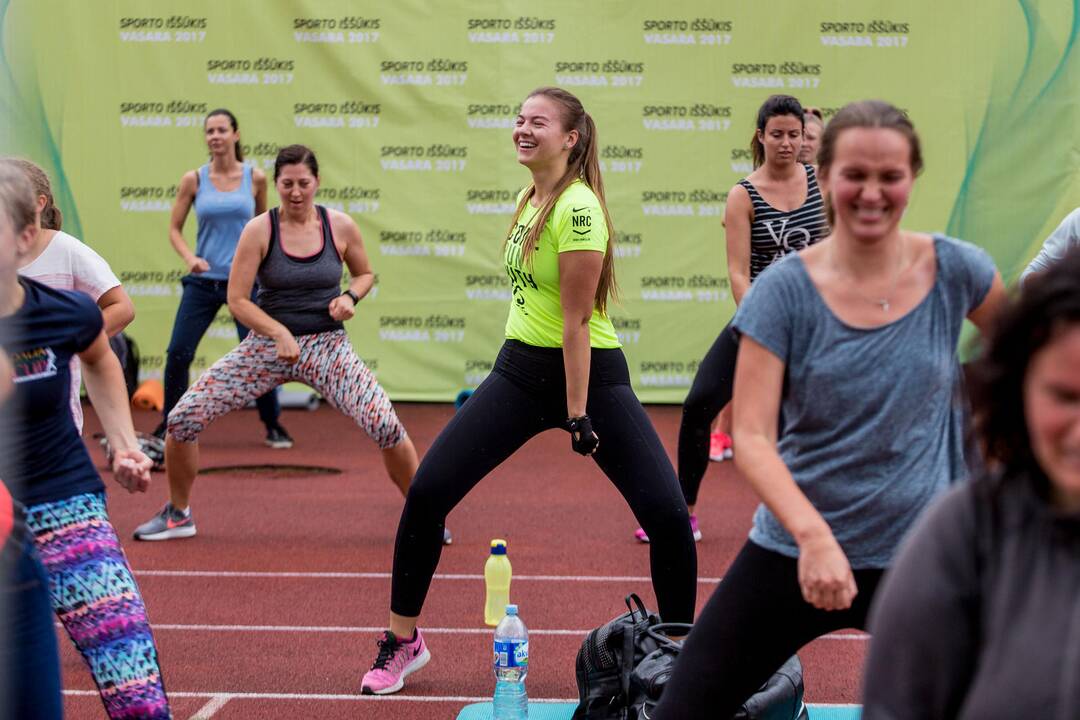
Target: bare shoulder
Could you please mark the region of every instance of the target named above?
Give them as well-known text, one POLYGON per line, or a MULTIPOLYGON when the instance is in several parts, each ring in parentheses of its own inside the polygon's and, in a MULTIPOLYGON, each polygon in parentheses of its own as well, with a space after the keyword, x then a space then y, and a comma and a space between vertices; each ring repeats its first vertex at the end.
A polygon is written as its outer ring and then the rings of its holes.
POLYGON ((270 235, 270 211, 266 211, 255 216, 247 222, 242 233, 242 238, 251 238, 259 242, 264 245, 268 243, 270 235))
POLYGON ((749 194, 743 185, 736 183, 730 190, 728 194, 727 201, 729 205, 733 202, 749 206, 750 202, 749 194))
POLYGON ((252 179, 253 185, 257 188, 265 188, 267 184, 267 176, 264 170, 258 167, 253 166, 252 173, 252 179))
POLYGON ((331 227, 334 233, 335 237, 341 237, 345 239, 351 238, 360 239, 360 233, 358 225, 352 217, 346 213, 332 208, 326 208, 327 213, 331 223, 331 227))
POLYGON ((197 190, 198 184, 198 170, 190 170, 182 175, 179 187, 180 192, 188 192, 193 193, 197 190))

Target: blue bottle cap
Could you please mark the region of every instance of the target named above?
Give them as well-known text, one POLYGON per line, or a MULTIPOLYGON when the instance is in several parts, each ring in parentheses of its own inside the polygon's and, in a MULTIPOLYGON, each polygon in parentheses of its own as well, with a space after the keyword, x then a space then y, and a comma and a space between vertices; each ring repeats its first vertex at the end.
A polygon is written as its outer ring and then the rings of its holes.
POLYGON ((491 555, 507 555, 506 541, 501 539, 493 539, 491 542, 491 555))
POLYGON ((518 606, 515 604, 508 604, 506 607, 506 615, 515 616, 518 614, 518 606))

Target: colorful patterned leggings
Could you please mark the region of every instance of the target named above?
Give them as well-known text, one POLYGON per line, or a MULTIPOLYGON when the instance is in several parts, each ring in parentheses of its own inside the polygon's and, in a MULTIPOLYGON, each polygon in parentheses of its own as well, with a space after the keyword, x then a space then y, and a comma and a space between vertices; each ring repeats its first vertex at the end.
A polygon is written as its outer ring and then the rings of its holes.
POLYGON ((155 644, 143 601, 115 531, 107 516, 104 492, 77 495, 64 500, 35 505, 27 507, 27 523, 34 535, 37 549, 47 573, 53 607, 71 639, 88 664, 109 717, 115 720, 140 718, 165 719, 171 715, 161 676, 155 644))
POLYGON ((192 385, 169 415, 168 430, 173 439, 183 442, 193 442, 206 427, 219 417, 239 408, 271 389, 286 382, 302 382, 320 393, 331 405, 350 417, 383 449, 393 448, 407 436, 388 397, 371 372, 353 350, 344 329, 296 337, 300 350, 298 362, 291 364, 278 360, 275 341, 252 332, 235 348, 217 361, 192 385))

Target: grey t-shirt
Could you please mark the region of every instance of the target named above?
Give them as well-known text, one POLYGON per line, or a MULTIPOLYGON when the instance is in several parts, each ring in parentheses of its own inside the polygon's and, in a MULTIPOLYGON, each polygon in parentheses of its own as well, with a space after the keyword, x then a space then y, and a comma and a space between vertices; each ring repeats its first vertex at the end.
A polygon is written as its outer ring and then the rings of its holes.
MULTIPOLYGON (((823 516, 855 569, 886 568, 904 533, 934 496, 965 476, 961 430, 962 412, 955 395, 959 380, 956 347, 964 318, 986 298, 996 270, 988 254, 971 244, 935 234, 936 279, 929 293, 913 310, 894 322, 868 330, 845 325, 827 307, 797 253, 783 259, 761 274, 747 294, 733 321, 737 331, 752 338, 784 362, 785 372, 778 451, 799 487, 823 516)), ((771 511, 761 504, 755 514, 749 539, 763 548, 797 558, 798 546, 771 511)))

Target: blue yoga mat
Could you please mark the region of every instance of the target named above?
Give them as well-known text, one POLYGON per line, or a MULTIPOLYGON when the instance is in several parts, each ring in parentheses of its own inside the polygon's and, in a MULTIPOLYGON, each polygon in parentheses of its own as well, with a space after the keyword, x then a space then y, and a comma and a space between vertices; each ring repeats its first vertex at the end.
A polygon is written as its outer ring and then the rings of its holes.
MULTIPOLYGON (((823 705, 809 704, 808 711, 810 720, 859 720, 861 716, 861 706, 855 705, 823 705)), ((542 703, 530 702, 528 708, 529 720, 570 720, 576 705, 564 703, 542 703)), ((456 720, 492 720, 492 703, 478 703, 464 707, 456 720)))

